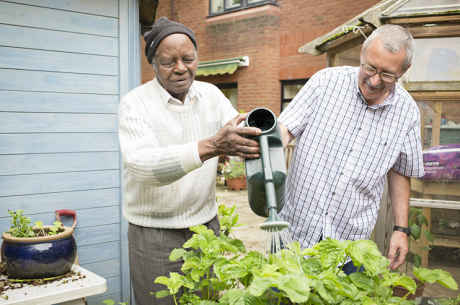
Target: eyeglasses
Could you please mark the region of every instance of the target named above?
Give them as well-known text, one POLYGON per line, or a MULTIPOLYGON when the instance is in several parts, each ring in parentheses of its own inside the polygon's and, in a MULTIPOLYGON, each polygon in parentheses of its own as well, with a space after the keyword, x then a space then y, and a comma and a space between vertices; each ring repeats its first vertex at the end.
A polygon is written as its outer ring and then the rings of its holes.
POLYGON ((401 76, 402 72, 397 76, 384 72, 379 72, 374 68, 364 63, 361 63, 363 71, 363 72, 369 76, 372 76, 376 74, 379 74, 382 80, 382 81, 390 83, 395 81, 401 76))

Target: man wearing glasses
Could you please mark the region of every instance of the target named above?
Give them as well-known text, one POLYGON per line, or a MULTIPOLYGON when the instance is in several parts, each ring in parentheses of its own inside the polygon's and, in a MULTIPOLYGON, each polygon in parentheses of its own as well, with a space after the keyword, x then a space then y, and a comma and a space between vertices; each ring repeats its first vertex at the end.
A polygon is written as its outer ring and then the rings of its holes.
MULTIPOLYGON (((420 114, 415 102, 406 90, 396 82, 410 68, 414 46, 414 40, 408 31, 398 25, 384 25, 373 32, 363 45, 359 67, 337 67, 324 69, 313 76, 279 117, 284 146, 296 138, 296 144, 286 186, 286 204, 279 216, 291 224, 289 229, 293 240, 299 241, 303 248, 310 247, 326 237, 341 240, 369 239, 377 218, 380 200, 385 186, 385 178, 388 177, 389 194, 395 223, 394 232, 391 238, 388 257, 391 261, 389 267, 394 270, 403 264, 408 250, 407 235, 411 233, 408 224, 408 216, 410 193, 410 177, 424 176, 420 134, 420 114)), ((348 274, 359 270, 350 260, 342 270, 348 274)))

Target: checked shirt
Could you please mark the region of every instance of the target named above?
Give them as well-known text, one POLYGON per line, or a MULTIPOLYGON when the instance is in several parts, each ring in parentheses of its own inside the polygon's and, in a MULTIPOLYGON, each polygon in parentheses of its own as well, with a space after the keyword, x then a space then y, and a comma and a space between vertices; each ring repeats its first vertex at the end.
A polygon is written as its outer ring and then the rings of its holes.
POLYGON ((292 239, 299 241, 303 248, 311 247, 318 242, 321 236, 341 240, 368 239, 376 222, 386 174, 392 168, 405 176, 419 177, 424 175, 420 134, 420 114, 415 102, 409 94, 397 83, 383 104, 369 106, 358 89, 358 68, 346 67, 326 68, 315 74, 300 91, 279 117, 279 122, 284 124, 296 138, 296 144, 286 183, 286 204, 279 216, 291 224, 289 228, 292 239))

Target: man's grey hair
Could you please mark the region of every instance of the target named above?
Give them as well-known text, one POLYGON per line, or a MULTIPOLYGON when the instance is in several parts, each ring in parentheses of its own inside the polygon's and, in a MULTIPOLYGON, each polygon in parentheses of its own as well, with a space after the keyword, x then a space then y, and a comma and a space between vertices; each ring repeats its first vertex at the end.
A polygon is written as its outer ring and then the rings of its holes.
MULTIPOLYGON (((152 66, 154 70, 156 75, 158 75, 157 67, 156 67, 155 63, 155 59, 158 54, 158 52, 156 52, 153 57, 152 60, 152 66)), ((195 46, 194 50, 195 52, 196 60, 198 60, 197 49, 195 46)))
POLYGON ((385 24, 374 31, 365 41, 363 45, 363 52, 364 54, 367 48, 375 38, 379 38, 382 42, 384 46, 389 52, 393 53, 397 53, 402 49, 406 51, 406 56, 403 65, 403 71, 411 64, 414 50, 415 44, 414 40, 411 34, 404 28, 398 25, 385 24))

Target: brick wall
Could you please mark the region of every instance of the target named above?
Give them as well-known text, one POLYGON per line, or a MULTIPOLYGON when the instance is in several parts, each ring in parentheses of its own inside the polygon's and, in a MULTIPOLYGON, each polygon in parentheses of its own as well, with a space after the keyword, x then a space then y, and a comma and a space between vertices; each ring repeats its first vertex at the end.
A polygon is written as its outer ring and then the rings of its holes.
MULTIPOLYGON (((278 0, 278 6, 266 5, 206 19, 209 13, 209 1, 189 1, 181 0, 176 2, 176 11, 175 20, 193 29, 197 38, 199 62, 246 56, 250 57, 250 67, 239 67, 235 73, 196 78, 199 80, 217 84, 221 83, 238 82, 238 110, 249 111, 257 107, 268 107, 278 116, 280 109, 282 80, 307 79, 321 69, 326 67, 326 55, 316 56, 298 53, 298 48, 308 42, 326 33, 380 1, 376 0, 356 0, 324 1, 302 0, 278 0)), ((172 20, 171 0, 161 0, 158 6, 157 17, 165 16, 172 20)), ((154 76, 153 70, 142 53, 142 83, 151 80, 154 76)))

